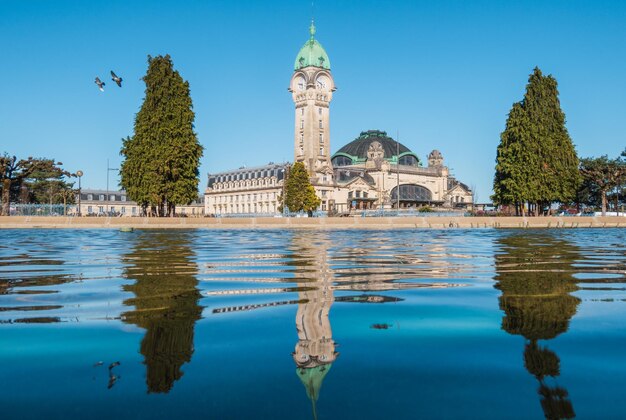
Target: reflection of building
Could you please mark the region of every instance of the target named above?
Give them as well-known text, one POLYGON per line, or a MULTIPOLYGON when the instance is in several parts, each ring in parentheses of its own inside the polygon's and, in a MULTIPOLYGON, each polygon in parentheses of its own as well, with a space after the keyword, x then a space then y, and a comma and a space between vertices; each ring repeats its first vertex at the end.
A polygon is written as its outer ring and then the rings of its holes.
MULTIPOLYGON (((468 186, 459 182, 449 174, 449 170, 443 163, 443 157, 439 151, 433 150, 428 157, 428 166, 423 168, 417 155, 381 131, 374 130, 365 132, 331 156, 330 133, 330 103, 336 89, 327 53, 315 37, 315 26, 311 24, 309 38, 297 55, 289 87, 295 107, 294 120, 294 161, 304 163, 317 194, 321 200, 320 211, 335 210, 386 208, 397 206, 398 193, 400 207, 414 207, 424 205, 432 205, 450 207, 466 207, 472 203, 472 193, 468 186)), ((205 198, 205 214, 262 214, 275 213, 278 207, 277 198, 281 194, 284 165, 270 164, 260 167, 246 168, 209 175, 205 198)))
POLYGON ((541 405, 546 418, 551 419, 563 419, 576 417, 566 389, 548 381, 549 376, 554 381, 560 374, 560 360, 556 353, 539 344, 539 340, 550 340, 567 331, 571 318, 575 315, 580 299, 569 294, 577 290, 572 267, 578 256, 577 249, 567 242, 546 235, 540 238, 536 235, 517 234, 500 239, 500 243, 506 252, 496 254, 496 288, 501 289, 500 307, 505 313, 501 327, 510 334, 521 335, 527 340, 524 353, 524 363, 526 368, 539 382, 538 392, 541 397, 541 405))
POLYGON ((183 374, 181 370, 182 365, 191 361, 194 347, 193 343, 195 322, 201 317, 202 308, 198 304, 200 294, 196 287, 198 283, 196 265, 191 259, 193 253, 186 235, 177 235, 174 240, 171 235, 161 232, 150 232, 148 236, 138 237, 135 249, 125 257, 125 277, 135 280, 135 284, 124 286, 124 291, 133 292, 134 296, 123 303, 135 308, 123 314, 122 320, 126 323, 134 324, 146 330, 140 350, 147 368, 146 379, 148 392, 167 393, 183 374))
POLYGON ((334 300, 333 289, 333 276, 328 259, 327 247, 320 243, 313 247, 306 236, 298 235, 294 240, 299 258, 295 263, 298 267, 303 268, 295 273, 296 280, 307 287, 298 292, 299 301, 296 316, 296 327, 298 335, 298 341, 292 355, 297 368, 296 373, 305 387, 307 395, 312 404, 314 417, 316 419, 316 405, 323 380, 329 371, 338 354, 335 349, 329 317, 330 308, 334 300))

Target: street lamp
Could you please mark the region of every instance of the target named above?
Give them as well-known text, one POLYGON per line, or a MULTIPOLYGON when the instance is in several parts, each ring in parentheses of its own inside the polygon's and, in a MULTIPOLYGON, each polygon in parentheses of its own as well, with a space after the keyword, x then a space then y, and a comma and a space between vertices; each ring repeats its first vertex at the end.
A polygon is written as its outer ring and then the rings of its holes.
POLYGON ((280 170, 283 175, 283 177, 282 182, 283 180, 282 189, 282 214, 284 217, 285 213, 285 206, 286 208, 285 199, 285 183, 286 181, 285 170, 284 168, 280 170))
POLYGON ((76 177, 77 176, 79 181, 78 196, 78 216, 81 216, 81 178, 83 175, 83 174, 82 170, 78 170, 76 173, 76 177))
POLYGON ((109 194, 109 174, 111 171, 115 171, 119 169, 117 168, 110 168, 109 165, 109 161, 107 158, 107 179, 106 194, 107 192, 106 201, 106 215, 110 217, 109 210, 110 197, 109 194))

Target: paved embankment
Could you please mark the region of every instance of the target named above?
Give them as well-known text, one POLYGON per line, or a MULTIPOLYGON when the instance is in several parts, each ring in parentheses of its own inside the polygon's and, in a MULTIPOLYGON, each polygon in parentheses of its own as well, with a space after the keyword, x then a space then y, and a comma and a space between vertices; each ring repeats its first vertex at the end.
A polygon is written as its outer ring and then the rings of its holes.
POLYGON ((508 217, 438 217, 434 216, 422 217, 358 217, 334 218, 162 218, 120 217, 116 218, 100 217, 56 217, 0 216, 0 229, 17 228, 129 228, 142 229, 146 228, 161 229, 175 228, 240 229, 269 229, 292 228, 327 229, 382 229, 427 228, 443 229, 456 228, 577 228, 600 227, 626 227, 626 217, 508 217))

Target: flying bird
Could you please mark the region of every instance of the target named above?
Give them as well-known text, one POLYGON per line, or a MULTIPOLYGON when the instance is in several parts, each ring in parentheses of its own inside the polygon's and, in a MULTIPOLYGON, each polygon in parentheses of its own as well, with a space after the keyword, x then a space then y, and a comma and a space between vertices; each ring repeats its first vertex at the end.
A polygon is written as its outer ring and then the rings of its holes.
POLYGON ((95 83, 97 84, 100 91, 104 91, 104 89, 105 83, 100 80, 99 77, 96 77, 95 79, 95 83))
POLYGON ((120 87, 122 87, 122 78, 117 76, 112 70, 111 72, 112 80, 116 82, 116 84, 120 87))

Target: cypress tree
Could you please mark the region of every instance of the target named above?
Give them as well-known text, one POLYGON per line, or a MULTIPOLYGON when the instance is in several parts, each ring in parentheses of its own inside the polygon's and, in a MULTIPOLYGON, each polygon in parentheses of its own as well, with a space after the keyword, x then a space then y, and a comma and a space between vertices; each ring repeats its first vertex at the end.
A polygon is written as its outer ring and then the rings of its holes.
POLYGON ((203 149, 197 139, 193 124, 195 119, 188 81, 183 80, 178 71, 174 70, 170 55, 164 56, 148 57, 148 70, 143 79, 146 85, 144 102, 135 119, 134 136, 124 139, 120 154, 125 157, 120 170, 122 187, 126 189, 128 196, 144 208, 151 207, 158 216, 175 215, 175 205, 187 204, 194 200, 198 195, 199 167, 203 149))
POLYGON ((314 189, 310 182, 308 173, 302 162, 296 162, 291 167, 286 180, 285 189, 285 198, 281 197, 284 205, 292 212, 306 211, 310 216, 314 210, 318 208, 322 201, 317 197, 314 189))
POLYGON ((578 158, 573 144, 565 126, 565 115, 561 109, 558 97, 557 80, 550 75, 544 76, 539 68, 535 68, 529 79, 523 100, 514 104, 508 118, 497 153, 493 200, 498 204, 515 204, 517 208, 526 202, 534 204, 538 215, 539 209, 553 202, 570 202, 575 198, 580 178, 578 171, 578 158))

